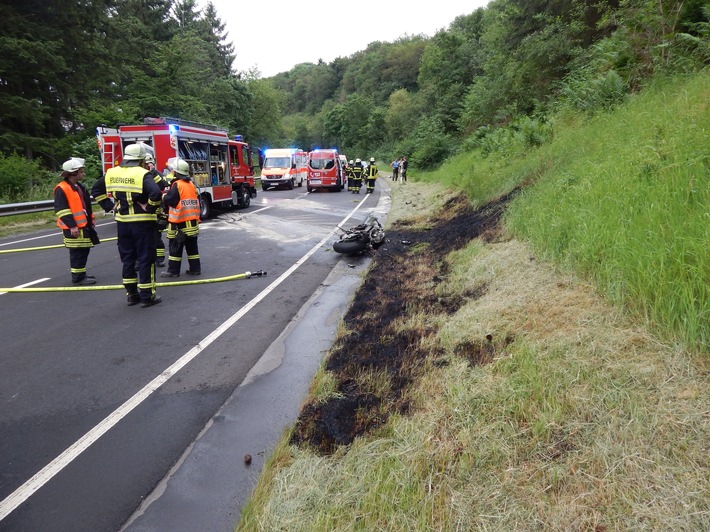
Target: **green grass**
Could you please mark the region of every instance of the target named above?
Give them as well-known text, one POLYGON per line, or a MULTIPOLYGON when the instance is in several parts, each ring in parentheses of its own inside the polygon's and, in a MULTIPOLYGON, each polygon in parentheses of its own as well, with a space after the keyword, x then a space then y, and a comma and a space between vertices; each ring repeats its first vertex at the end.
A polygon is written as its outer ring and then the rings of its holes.
POLYGON ((5 216, 0 217, 0 237, 4 237, 9 236, 32 232, 37 230, 46 229, 54 227, 59 231, 56 225, 57 218, 53 211, 45 211, 43 212, 5 216))
POLYGON ((536 252, 593 280, 599 288, 615 302, 633 312, 666 337, 673 337, 705 351, 710 345, 710 233, 710 70, 688 78, 664 79, 614 111, 586 120, 579 116, 559 118, 553 142, 532 151, 521 145, 483 158, 477 151, 460 155, 435 172, 423 176, 422 180, 465 190, 475 204, 482 204, 521 185, 525 191, 509 210, 506 226, 518 237, 530 241, 536 252))
POLYGON ((659 83, 614 113, 601 116, 580 127, 561 131, 552 144, 540 150, 536 157, 559 161, 525 193, 509 212, 508 225, 516 235, 531 241, 536 251, 589 277, 614 301, 632 311, 669 337, 675 336, 690 345, 705 350, 710 346, 710 177, 710 76, 707 72, 688 80, 659 83), (585 145, 584 156, 563 157, 577 150, 580 145, 585 145))

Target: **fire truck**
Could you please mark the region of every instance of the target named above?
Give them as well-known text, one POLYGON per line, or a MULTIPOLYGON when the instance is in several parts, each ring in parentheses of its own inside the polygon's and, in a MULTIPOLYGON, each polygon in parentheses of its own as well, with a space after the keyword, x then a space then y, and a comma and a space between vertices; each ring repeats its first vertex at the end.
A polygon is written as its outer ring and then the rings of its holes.
POLYGON ((173 118, 146 118, 142 125, 120 125, 115 128, 97 127, 97 141, 101 154, 104 173, 121 162, 125 145, 142 142, 154 157, 157 170, 165 172, 169 159, 179 157, 187 161, 199 194, 202 219, 209 217, 213 205, 221 208, 248 207, 252 198, 256 196, 253 154, 258 166, 259 158, 240 135, 230 138, 227 131, 216 126, 195 123, 173 118))

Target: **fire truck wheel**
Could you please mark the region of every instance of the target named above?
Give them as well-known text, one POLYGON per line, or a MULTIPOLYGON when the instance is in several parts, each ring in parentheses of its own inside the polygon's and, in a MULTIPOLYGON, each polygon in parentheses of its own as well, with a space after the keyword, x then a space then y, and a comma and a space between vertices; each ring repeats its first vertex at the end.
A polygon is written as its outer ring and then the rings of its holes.
POLYGON ((242 193, 241 200, 239 206, 244 209, 249 207, 250 205, 251 197, 250 193, 248 189, 244 188, 243 190, 242 188, 242 193))
POLYGON ((200 217, 203 221, 209 217, 211 210, 211 200, 208 194, 201 194, 199 198, 200 200, 200 217))

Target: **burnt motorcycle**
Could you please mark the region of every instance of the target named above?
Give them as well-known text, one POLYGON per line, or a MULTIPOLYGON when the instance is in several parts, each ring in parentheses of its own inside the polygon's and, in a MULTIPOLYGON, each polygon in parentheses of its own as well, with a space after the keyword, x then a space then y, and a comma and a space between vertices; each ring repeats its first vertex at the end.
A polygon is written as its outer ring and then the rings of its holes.
POLYGON ((375 216, 370 213, 365 222, 349 229, 344 230, 338 241, 333 244, 333 250, 339 253, 349 255, 353 255, 361 253, 369 249, 376 249, 384 243, 385 239, 385 233, 383 227, 375 216))

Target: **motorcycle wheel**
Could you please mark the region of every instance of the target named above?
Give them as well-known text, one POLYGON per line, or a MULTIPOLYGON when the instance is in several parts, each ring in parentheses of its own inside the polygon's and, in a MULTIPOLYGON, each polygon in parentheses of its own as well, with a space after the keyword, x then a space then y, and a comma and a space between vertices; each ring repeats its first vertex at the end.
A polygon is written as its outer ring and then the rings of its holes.
POLYGON ((349 241, 338 241, 333 244, 333 250, 339 253, 343 254, 352 255, 361 253, 366 250, 367 244, 364 240, 351 240, 349 241))

